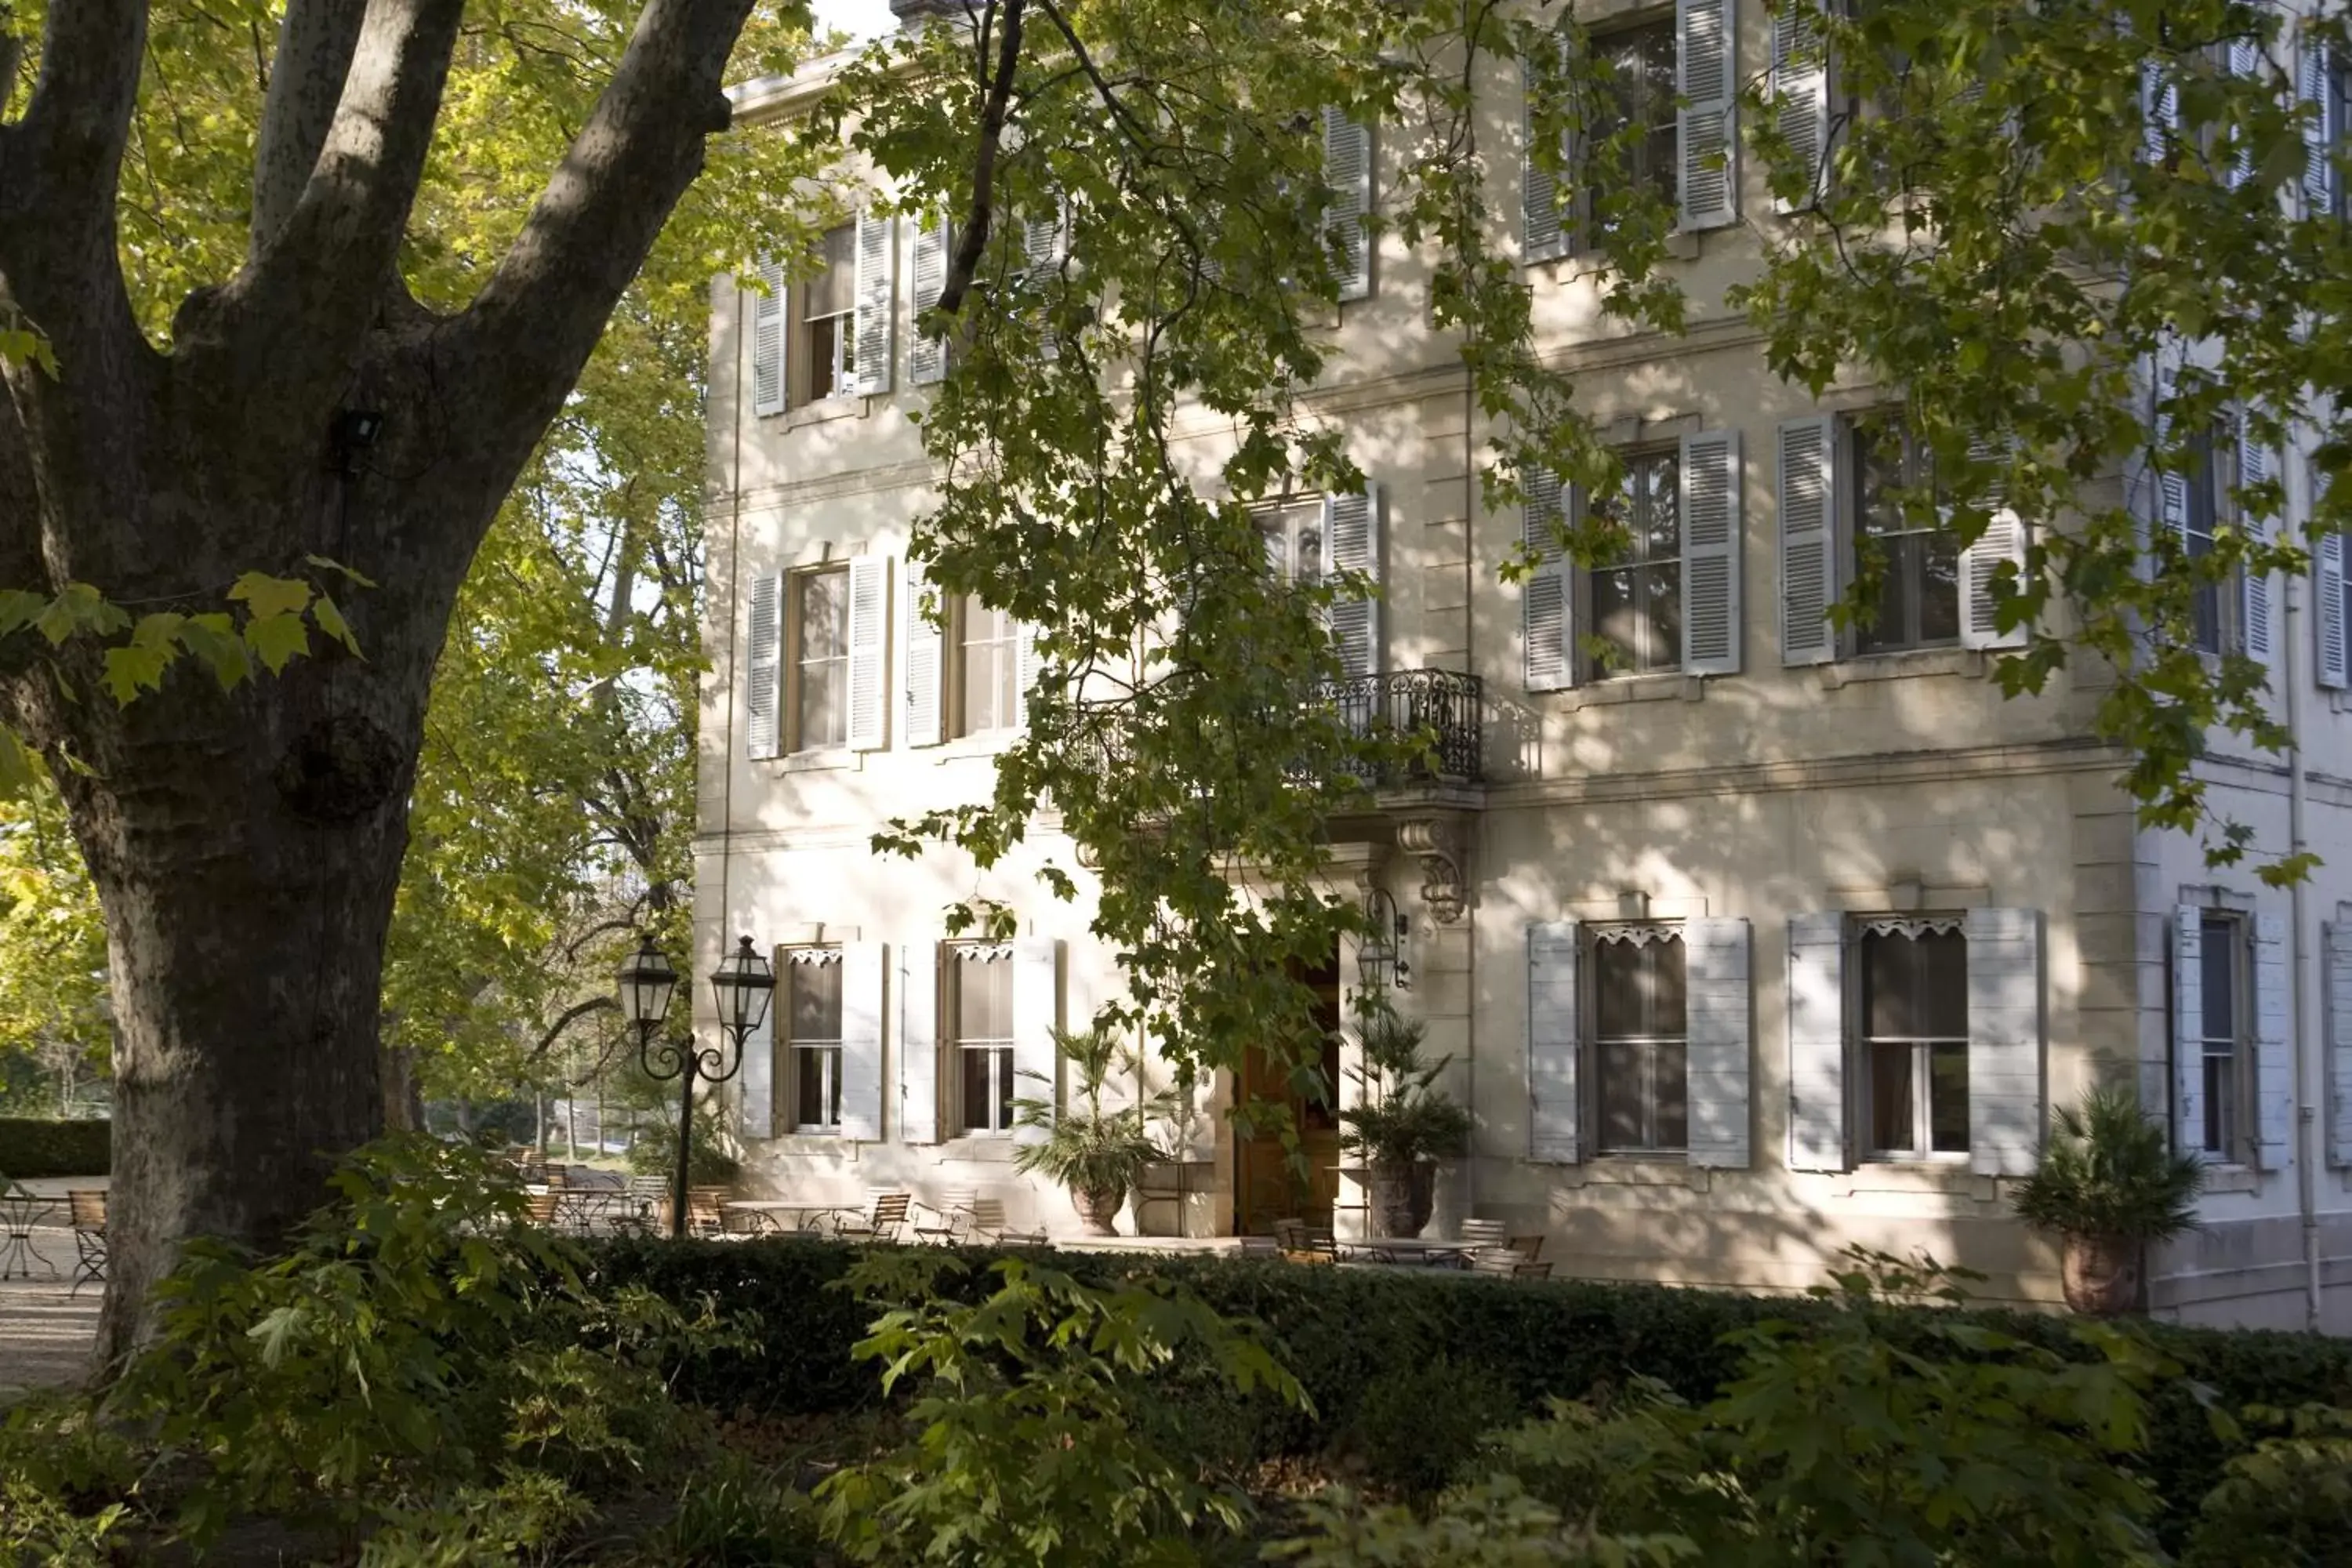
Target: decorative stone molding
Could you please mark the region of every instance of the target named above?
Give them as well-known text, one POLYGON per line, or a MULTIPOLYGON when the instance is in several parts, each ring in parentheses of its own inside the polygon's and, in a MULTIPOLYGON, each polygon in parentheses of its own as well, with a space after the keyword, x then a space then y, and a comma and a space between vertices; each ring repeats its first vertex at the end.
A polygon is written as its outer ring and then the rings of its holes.
POLYGON ((1453 924, 1462 918, 1467 903, 1466 844, 1460 816, 1449 813, 1404 817, 1396 824, 1397 847, 1419 859, 1423 872, 1422 896, 1433 918, 1442 924, 1453 924))

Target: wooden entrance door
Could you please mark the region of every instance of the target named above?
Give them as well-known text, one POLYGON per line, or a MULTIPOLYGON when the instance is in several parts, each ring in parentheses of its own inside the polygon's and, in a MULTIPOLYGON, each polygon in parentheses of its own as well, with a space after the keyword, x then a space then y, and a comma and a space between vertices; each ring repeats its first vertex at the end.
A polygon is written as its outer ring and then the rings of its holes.
POLYGON ((1275 1219, 1297 1216, 1322 1228, 1331 1226, 1337 1195, 1339 1128, 1336 1113, 1339 1065, 1340 986, 1337 952, 1328 963, 1298 977, 1314 991, 1314 1018, 1323 1040, 1319 1086, 1307 1093, 1255 1046, 1245 1052, 1239 1081, 1242 1099, 1286 1105, 1298 1136, 1304 1171, 1285 1148, 1280 1128, 1266 1128, 1236 1142, 1235 1235, 1270 1235, 1275 1219))

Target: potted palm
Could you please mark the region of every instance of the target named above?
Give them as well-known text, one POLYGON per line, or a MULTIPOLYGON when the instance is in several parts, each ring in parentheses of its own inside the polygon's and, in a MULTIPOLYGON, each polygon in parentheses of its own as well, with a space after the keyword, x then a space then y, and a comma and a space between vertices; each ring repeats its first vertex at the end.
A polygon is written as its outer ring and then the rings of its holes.
POLYGON ((2194 1154, 2172 1152, 2163 1129, 2144 1114, 2133 1091, 2113 1086, 2094 1089, 2077 1108, 2060 1108, 2057 1127, 2038 1169, 2020 1184, 2012 1200, 2015 1210, 2031 1226, 2058 1236, 2062 1244, 2062 1283, 2067 1305, 2084 1315, 2113 1316, 2131 1311, 2138 1303, 2146 1247, 2193 1229, 2203 1167, 2194 1154))
POLYGON ((1130 1055, 1104 1028, 1067 1031, 1056 1028, 1052 1033, 1057 1055, 1069 1065, 1072 1105, 1058 1112, 1050 1099, 1018 1100, 1016 1126, 1042 1132, 1043 1138, 1023 1144, 1015 1151, 1014 1167, 1024 1174, 1042 1173, 1070 1192, 1089 1235, 1115 1236, 1117 1215, 1149 1164, 1163 1157, 1146 1132, 1147 1119, 1155 1112, 1156 1101, 1147 1100, 1131 1106, 1106 1109, 1103 1096, 1114 1073, 1133 1068, 1130 1055))
POLYGON ((1356 1076, 1366 1090, 1361 1104, 1340 1112, 1342 1148, 1364 1154, 1369 1170, 1370 1216, 1378 1235, 1400 1238, 1416 1237, 1428 1223, 1433 1210, 1437 1162, 1462 1153, 1473 1128, 1469 1110, 1433 1086, 1451 1057, 1425 1065, 1420 1058, 1425 1026, 1420 1020, 1402 1018, 1381 1000, 1365 1008, 1360 1030, 1364 1065, 1356 1076))

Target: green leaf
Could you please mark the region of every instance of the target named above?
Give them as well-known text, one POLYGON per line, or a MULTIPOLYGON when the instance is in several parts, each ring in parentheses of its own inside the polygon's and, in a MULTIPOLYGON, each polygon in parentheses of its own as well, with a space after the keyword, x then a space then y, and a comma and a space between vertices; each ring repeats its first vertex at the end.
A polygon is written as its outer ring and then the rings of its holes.
POLYGON ((44 772, 38 759, 30 750, 16 731, 11 726, 0 725, 0 799, 16 801, 26 798, 44 779, 44 772))
POLYGON ((172 659, 169 649, 134 643, 105 649, 103 681, 120 706, 128 706, 142 689, 161 690, 163 676, 172 659))
POLYGON ((179 637, 185 649, 206 663, 224 690, 231 690, 252 675, 252 658, 245 642, 239 637, 229 616, 222 613, 209 613, 187 617, 179 629, 179 637))
POLYGON ((299 615, 310 603, 315 591, 309 583, 297 579, 279 578, 257 572, 248 572, 240 576, 227 593, 230 600, 245 602, 256 621, 283 615, 299 615))
POLYGON ((280 613, 257 616, 247 621, 242 635, 255 656, 272 675, 278 674, 295 658, 306 655, 310 649, 310 627, 299 613, 280 613))
POLYGON ((0 637, 4 637, 34 623, 49 603, 46 595, 21 589, 0 590, 0 637))
POLYGON ((338 607, 325 593, 320 592, 312 603, 310 608, 312 618, 321 631, 340 643, 355 658, 365 658, 357 640, 338 607))
POLYGON ((304 559, 308 564, 341 574, 361 587, 373 588, 379 586, 376 583, 348 565, 321 555, 309 553, 304 559))

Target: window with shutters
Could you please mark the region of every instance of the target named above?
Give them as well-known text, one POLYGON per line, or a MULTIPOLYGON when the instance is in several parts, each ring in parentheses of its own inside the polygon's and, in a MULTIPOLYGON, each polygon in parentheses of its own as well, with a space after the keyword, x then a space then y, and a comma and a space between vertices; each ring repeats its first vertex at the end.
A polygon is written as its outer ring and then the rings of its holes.
POLYGON ((2184 1031, 2183 1037, 2194 1040, 2199 1060, 2189 1065, 2200 1074, 2201 1106, 2197 1126, 2192 1129, 2201 1151, 2220 1161, 2252 1163, 2251 1079, 2253 1062, 2248 922, 2234 913, 2207 913, 2201 918, 2199 948, 2199 1006, 2193 1034, 2184 1031))
POLYGON ((791 723, 787 751, 801 752, 843 747, 848 741, 850 709, 850 573, 845 566, 794 574, 790 580, 785 707, 791 723))
POLYGON ((854 388, 857 228, 854 223, 827 231, 822 241, 823 271, 796 289, 797 316, 793 336, 795 403, 813 403, 848 394, 854 388))
POLYGON ((1618 153, 1614 168, 1593 167, 1599 157, 1587 160, 1579 237, 1580 247, 1599 247, 1609 230, 1612 179, 1617 191, 1646 191, 1673 207, 1678 197, 1680 156, 1677 26, 1671 15, 1658 20, 1593 36, 1590 46, 1597 62, 1605 68, 1605 85, 1588 112, 1585 133, 1589 146, 1612 142, 1618 153))
POLYGON ((1593 513, 1609 517, 1622 531, 1623 544, 1613 557, 1585 574, 1592 640, 1588 648, 1592 677, 1677 670, 1683 661, 1683 533, 1680 511, 1682 482, 1679 447, 1632 454, 1624 459, 1624 486, 1612 503, 1593 503, 1593 513))
POLYGON ((1969 984, 1966 940, 1959 917, 1870 919, 1862 922, 1859 944, 1862 1104, 1865 1109, 1870 1157, 1880 1160, 1921 1160, 1966 1155, 1970 1152, 1969 984))
MULTIPOLYGON (((2231 521, 2233 512, 2230 493, 2237 480, 2236 442, 2229 426, 2219 423, 2191 439, 2182 527, 2182 545, 2192 564, 2212 554, 2218 531, 2231 521)), ((2237 645, 2240 595, 2234 573, 2229 579, 2201 581, 2195 585, 2190 623, 2191 644, 2201 652, 2218 655, 2237 645)))
POLYGON ((951 616, 954 672, 951 683, 953 735, 969 736, 1018 726, 1020 635, 1018 623, 1007 610, 987 608, 975 594, 958 599, 951 616))
POLYGON ((781 1042, 789 1068, 776 1079, 788 1102, 778 1108, 777 1124, 803 1133, 837 1133, 841 1124, 844 957, 839 947, 800 947, 784 949, 782 966, 785 994, 781 1013, 785 1038, 781 1042))
MULTIPOLYGON (((2324 51, 2325 110, 2321 126, 2332 134, 2329 151, 2339 159, 2343 153, 2343 140, 2347 127, 2352 127, 2352 55, 2332 48, 2324 51)), ((2345 178, 2340 169, 2331 169, 2326 175, 2326 208, 2339 218, 2352 217, 2352 181, 2345 178)))
POLYGON ((1282 581, 1310 586, 1320 580, 1322 569, 1324 505, 1320 499, 1286 503, 1260 510, 1256 520, 1271 574, 1282 581))
POLYGON ((1013 1010, 1013 964, 1012 950, 1000 944, 950 944, 944 977, 941 1057, 948 1065, 948 1086, 955 1102, 950 1124, 967 1133, 1003 1133, 1013 1130, 1015 1097, 1013 1010))
POLYGON ((1689 1142, 1686 947, 1677 926, 1647 923, 1591 926, 1592 1061, 1596 1083, 1597 1145, 1601 1153, 1681 1153, 1689 1142))
POLYGON ((1853 479, 1853 568, 1864 613, 1856 622, 1855 647, 1864 654, 1957 646, 1961 629, 1960 552, 1957 533, 1943 524, 1938 510, 1918 506, 1919 498, 1934 496, 1932 456, 1897 422, 1882 419, 1844 425, 1853 479))

